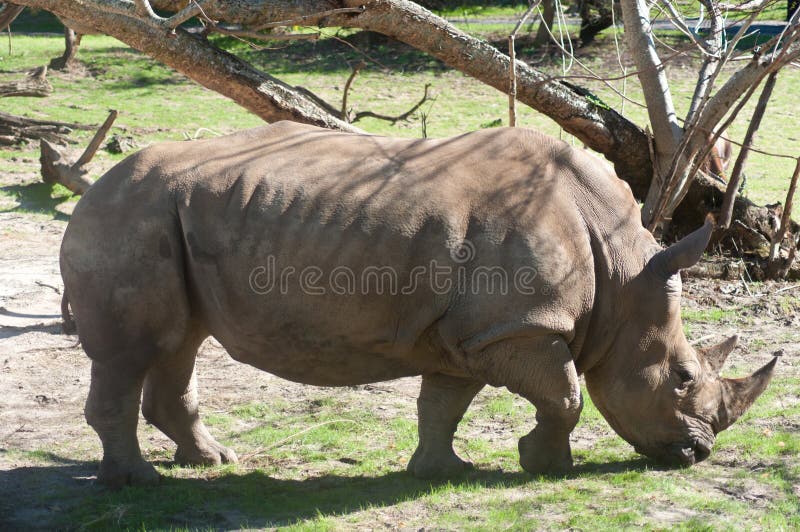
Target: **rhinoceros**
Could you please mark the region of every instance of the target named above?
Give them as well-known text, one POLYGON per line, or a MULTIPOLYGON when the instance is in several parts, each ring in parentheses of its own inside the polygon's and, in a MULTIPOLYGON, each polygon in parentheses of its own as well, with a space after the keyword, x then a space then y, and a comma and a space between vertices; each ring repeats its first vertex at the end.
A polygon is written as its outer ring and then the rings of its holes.
POLYGON ((407 469, 423 478, 455 474, 469 465, 452 450, 454 432, 470 402, 485 385, 504 387, 530 401, 536 408, 536 427, 518 441, 521 467, 532 473, 562 471, 573 465, 569 439, 583 406, 579 376, 584 375, 590 397, 614 430, 640 453, 675 464, 690 465, 709 456, 716 434, 733 423, 768 385, 777 358, 745 379, 721 378, 718 373, 737 337, 706 349, 693 349, 683 334, 680 314, 681 270, 699 260, 712 232, 711 222, 664 250, 641 224, 639 208, 627 185, 601 159, 530 129, 496 128, 443 139, 400 139, 330 131, 287 121, 214 139, 155 145, 125 159, 96 182, 76 205, 62 242, 60 262, 65 289, 65 320, 73 319, 83 348, 91 360, 91 383, 84 415, 103 443, 98 480, 112 486, 158 481, 158 473, 141 455, 136 433, 140 403, 144 417, 176 443, 175 461, 186 465, 236 462, 236 453, 216 442, 199 417, 194 365, 198 346, 212 335, 234 359, 292 381, 323 386, 345 386, 422 375, 418 406, 419 443, 407 469))

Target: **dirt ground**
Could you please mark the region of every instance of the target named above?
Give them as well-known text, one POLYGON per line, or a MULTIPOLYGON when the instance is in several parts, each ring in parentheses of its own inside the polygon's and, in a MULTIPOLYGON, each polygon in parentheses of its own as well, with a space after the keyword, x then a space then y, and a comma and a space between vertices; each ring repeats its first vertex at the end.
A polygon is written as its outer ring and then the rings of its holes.
MULTIPOLYGON (((62 287, 58 264, 58 251, 67 217, 13 211, 13 203, 0 205, 0 239, 0 523, 15 528, 47 528, 47 523, 60 509, 37 504, 43 491, 70 486, 78 493, 97 488, 91 483, 100 451, 98 439, 84 421, 82 410, 89 383, 89 364, 74 336, 61 335, 60 300, 62 287), (39 451, 63 461, 60 467, 40 468, 25 451, 39 451), (86 460, 69 460, 64 457, 82 457, 86 460)), ((691 324, 692 339, 702 344, 719 341, 727 335, 740 332, 743 348, 737 349, 732 358, 733 369, 742 373, 768 361, 771 354, 784 354, 780 372, 786 375, 800 375, 800 363, 797 359, 800 319, 794 302, 800 294, 800 285, 688 280, 684 287, 685 306, 699 311, 713 308, 736 309, 737 320, 746 325, 738 332, 731 323, 691 324)), ((203 345, 198 361, 202 406, 205 412, 228 409, 231 405, 268 400, 276 395, 294 401, 308 400, 321 394, 338 392, 293 384, 232 361, 218 344, 209 340, 203 345)), ((378 401, 382 407, 412 415, 418 379, 405 379, 347 391, 362 405, 378 401)), ((172 446, 165 438, 151 434, 143 444, 146 453, 172 446)), ((576 447, 588 446, 600 435, 580 432, 573 437, 576 447)), ((505 427, 481 427, 483 437, 509 430, 505 427)), ((0 185, 7 186, 23 178, 14 175, 0 185)))

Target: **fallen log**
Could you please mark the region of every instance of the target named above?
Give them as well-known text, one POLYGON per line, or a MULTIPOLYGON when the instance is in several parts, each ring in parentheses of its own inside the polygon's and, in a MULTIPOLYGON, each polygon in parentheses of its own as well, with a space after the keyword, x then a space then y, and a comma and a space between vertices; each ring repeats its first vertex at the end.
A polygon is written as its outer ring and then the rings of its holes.
POLYGON ((80 124, 33 119, 0 112, 0 145, 13 145, 25 142, 44 139, 52 143, 63 146, 76 143, 65 136, 75 130, 90 130, 94 127, 80 124))
POLYGON ((53 184, 57 183, 63 185, 75 194, 82 194, 91 186, 92 182, 87 176, 89 172, 86 166, 92 159, 104 140, 118 115, 117 110, 111 110, 107 119, 97 131, 87 147, 80 156, 74 162, 70 162, 71 156, 63 149, 59 148, 44 138, 40 142, 41 153, 40 158, 42 179, 46 183, 53 184))
POLYGON ((43 66, 36 69, 28 74, 24 79, 8 83, 0 84, 0 98, 5 97, 45 97, 51 94, 53 90, 52 86, 46 78, 47 72, 47 67, 43 66))

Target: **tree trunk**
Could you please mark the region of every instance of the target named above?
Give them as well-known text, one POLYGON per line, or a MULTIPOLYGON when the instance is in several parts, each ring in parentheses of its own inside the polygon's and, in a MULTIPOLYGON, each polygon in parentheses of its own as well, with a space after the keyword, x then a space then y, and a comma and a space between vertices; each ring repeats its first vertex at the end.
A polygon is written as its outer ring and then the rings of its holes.
POLYGON ((552 28, 555 14, 555 0, 542 0, 542 14, 534 43, 538 46, 542 46, 550 41, 550 32, 547 28, 552 28))
POLYGON ((62 56, 52 59, 49 64, 49 68, 56 70, 69 70, 74 65, 79 45, 79 37, 74 30, 66 26, 65 27, 65 50, 62 56))

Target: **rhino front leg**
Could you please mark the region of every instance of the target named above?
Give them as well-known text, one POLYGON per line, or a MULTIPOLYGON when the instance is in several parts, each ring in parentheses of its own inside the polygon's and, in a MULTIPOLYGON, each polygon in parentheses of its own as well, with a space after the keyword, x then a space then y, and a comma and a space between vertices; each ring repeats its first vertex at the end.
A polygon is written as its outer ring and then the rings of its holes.
POLYGON ((577 373, 571 353, 563 339, 555 334, 542 337, 504 340, 490 345, 474 357, 476 373, 485 377, 488 382, 495 386, 503 386, 529 400, 536 408, 537 426, 519 441, 520 464, 528 473, 537 474, 563 471, 572 467, 572 460, 569 437, 577 422, 583 405, 577 373))
POLYGON ((427 374, 422 377, 421 391, 417 401, 418 417, 419 444, 407 468, 417 478, 433 478, 451 476, 460 472, 471 465, 457 456, 452 447, 454 433, 464 413, 472 400, 484 385, 473 380, 454 377, 438 374, 427 374))
POLYGON ((185 465, 216 465, 236 462, 237 458, 234 452, 218 443, 211 435, 200 418, 195 370, 194 368, 197 350, 205 335, 196 334, 189 337, 181 348, 170 356, 164 357, 151 367, 145 379, 142 410, 144 417, 176 443, 175 462, 185 465))

